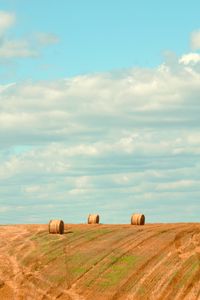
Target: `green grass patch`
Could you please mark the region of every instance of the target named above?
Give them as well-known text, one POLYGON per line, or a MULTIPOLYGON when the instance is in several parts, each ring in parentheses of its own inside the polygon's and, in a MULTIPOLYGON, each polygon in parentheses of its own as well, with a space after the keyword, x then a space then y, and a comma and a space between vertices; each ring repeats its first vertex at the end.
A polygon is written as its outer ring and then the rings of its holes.
POLYGON ((198 272, 200 267, 199 265, 199 261, 195 256, 191 256, 184 264, 182 268, 186 271, 183 273, 185 274, 181 275, 180 270, 175 271, 170 277, 168 281, 170 285, 174 283, 172 282, 176 283, 174 285, 174 293, 188 284, 188 283, 192 278, 196 272, 198 272))
POLYGON ((103 229, 92 230, 94 231, 89 231, 85 238, 86 238, 87 241, 91 241, 95 239, 99 236, 105 235, 111 233, 112 231, 113 230, 105 229, 101 228, 103 229))
POLYGON ((73 274, 72 272, 73 276, 73 277, 77 277, 85 273, 87 270, 86 266, 81 266, 79 267, 73 269, 75 270, 72 270, 73 274))
POLYGON ((69 270, 73 279, 74 279, 77 277, 78 277, 87 271, 88 267, 88 265, 87 263, 89 258, 89 254, 85 253, 77 253, 71 256, 67 256, 66 259, 69 270))
POLYGON ((118 285, 121 280, 125 277, 127 276, 127 275, 130 271, 136 264, 140 258, 139 256, 131 255, 125 255, 119 258, 114 256, 111 259, 111 264, 107 272, 101 276, 102 280, 100 281, 99 285, 101 289, 106 289, 113 286, 118 285))
POLYGON ((67 235, 67 240, 71 242, 72 242, 80 237, 87 241, 91 241, 94 240, 100 236, 105 235, 113 232, 111 230, 104 228, 100 228, 92 230, 84 231, 79 230, 75 231, 68 236, 67 235))
POLYGON ((34 263, 35 261, 40 260, 41 260, 43 265, 49 264, 52 261, 58 259, 63 256, 64 256, 64 249, 65 245, 64 243, 64 239, 62 238, 58 235, 50 235, 46 232, 39 232, 30 238, 35 244, 35 249, 33 249, 27 256, 25 250, 24 256, 22 252, 21 254, 21 258, 20 256, 19 259, 23 265, 27 266, 34 263))
POLYGON ((179 282, 179 283, 177 287, 179 288, 177 289, 181 288, 187 284, 187 283, 194 274, 195 272, 199 270, 199 261, 194 261, 185 273, 184 275, 179 282))
POLYGON ((141 297, 142 296, 146 295, 146 288, 143 286, 141 286, 138 291, 138 293, 141 297))
MULTIPOLYGON (((89 270, 90 269, 94 267, 97 263, 101 262, 101 261, 105 254, 104 252, 97 253, 95 252, 88 252, 82 253, 84 252, 80 253, 77 253, 71 256, 67 256, 67 263, 70 271, 73 278, 74 279, 78 277, 89 270)), ((101 265, 97 267, 99 268, 95 268, 95 272, 94 276, 100 272, 102 272, 102 265, 100 264, 101 265)), ((88 282, 83 285, 88 286, 89 284, 89 282, 88 282)), ((103 268, 106 268, 106 265, 103 265, 103 268)))
POLYGON ((48 274, 48 281, 55 284, 60 284, 65 282, 66 280, 66 276, 63 274, 48 274))

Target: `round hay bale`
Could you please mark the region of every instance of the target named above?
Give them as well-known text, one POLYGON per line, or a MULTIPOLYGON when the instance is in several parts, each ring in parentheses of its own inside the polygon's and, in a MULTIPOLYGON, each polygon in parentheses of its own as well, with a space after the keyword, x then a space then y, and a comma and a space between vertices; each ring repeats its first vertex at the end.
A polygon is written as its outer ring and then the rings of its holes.
POLYGON ((134 225, 144 225, 145 223, 145 216, 142 214, 133 214, 131 217, 131 224, 134 225))
POLYGON ((89 214, 88 219, 88 224, 99 224, 99 222, 100 218, 98 214, 89 214))
POLYGON ((49 225, 49 233, 54 234, 63 234, 64 232, 64 222, 61 220, 50 220, 49 225))

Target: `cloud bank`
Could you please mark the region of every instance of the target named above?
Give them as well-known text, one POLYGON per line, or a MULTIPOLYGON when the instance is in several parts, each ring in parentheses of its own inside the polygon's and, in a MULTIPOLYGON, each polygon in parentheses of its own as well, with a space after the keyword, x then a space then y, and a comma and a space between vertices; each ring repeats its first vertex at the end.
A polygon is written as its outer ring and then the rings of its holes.
POLYGON ((102 222, 129 222, 131 213, 140 211, 146 214, 148 222, 191 221, 198 221, 200 211, 199 202, 200 192, 199 188, 200 176, 200 123, 199 119, 200 111, 200 76, 199 61, 191 53, 182 56, 171 64, 165 63, 154 69, 135 68, 118 72, 86 75, 54 81, 14 83, 0 86, 0 182, 1 208, 0 212, 1 222, 47 222, 51 218, 62 218, 70 222, 85 222, 88 213, 95 212, 102 214, 102 222))

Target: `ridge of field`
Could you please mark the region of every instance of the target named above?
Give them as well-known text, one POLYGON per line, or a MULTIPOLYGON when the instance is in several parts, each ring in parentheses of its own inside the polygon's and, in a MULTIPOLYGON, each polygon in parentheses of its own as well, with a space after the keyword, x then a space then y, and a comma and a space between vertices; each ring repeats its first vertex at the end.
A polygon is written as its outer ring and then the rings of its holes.
POLYGON ((163 300, 167 299, 180 300, 184 299, 193 300, 200 299, 200 223, 179 223, 175 224, 149 224, 142 226, 120 225, 109 225, 65 224, 65 233, 61 235, 48 234, 48 225, 16 225, 0 226, 0 299, 9 300, 44 300, 48 299, 71 300, 138 300, 142 299, 163 300))

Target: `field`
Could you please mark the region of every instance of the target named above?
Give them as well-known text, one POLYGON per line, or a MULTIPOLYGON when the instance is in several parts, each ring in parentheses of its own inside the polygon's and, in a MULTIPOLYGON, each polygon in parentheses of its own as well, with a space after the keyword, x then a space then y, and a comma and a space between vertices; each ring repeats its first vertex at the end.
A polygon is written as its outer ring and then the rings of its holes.
POLYGON ((0 226, 0 299, 26 300, 44 300, 48 299, 71 300, 136 300, 142 299, 163 300, 167 299, 174 300, 181 300, 186 299, 191 300, 200 299, 200 223, 183 224, 150 224, 143 226, 119 225, 77 225, 65 224, 65 235, 48 235, 48 225, 18 225, 0 226))

